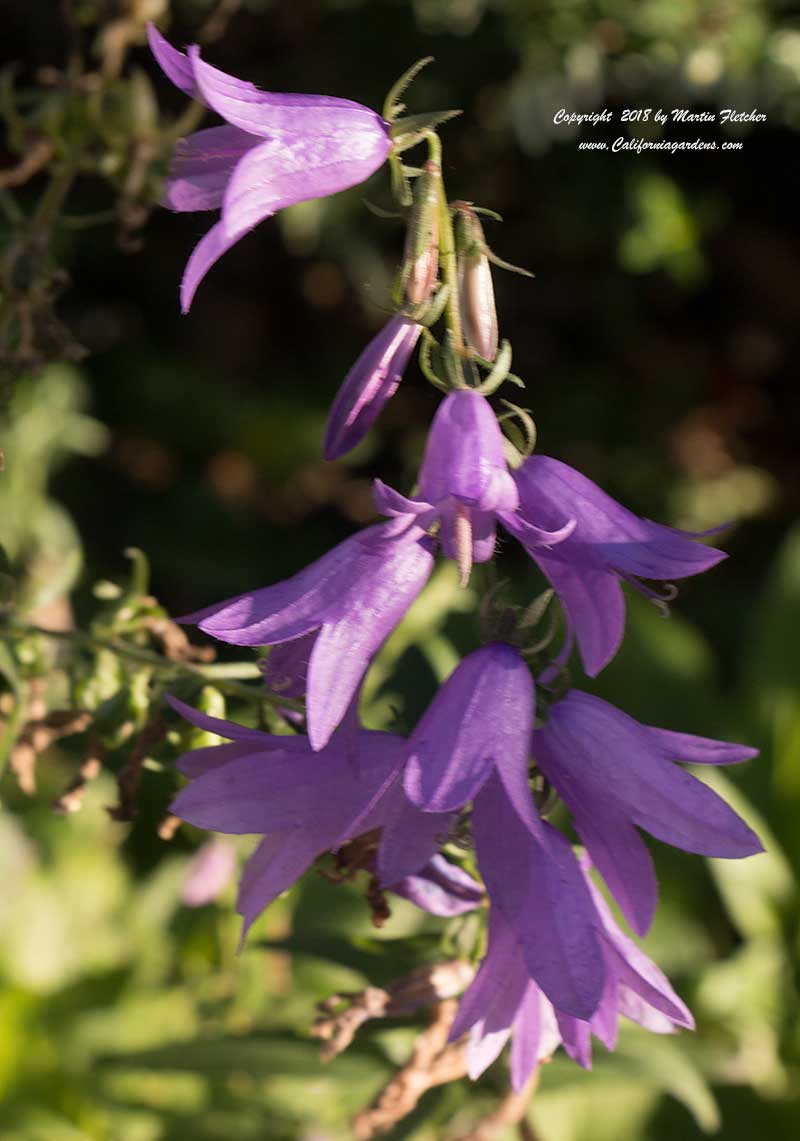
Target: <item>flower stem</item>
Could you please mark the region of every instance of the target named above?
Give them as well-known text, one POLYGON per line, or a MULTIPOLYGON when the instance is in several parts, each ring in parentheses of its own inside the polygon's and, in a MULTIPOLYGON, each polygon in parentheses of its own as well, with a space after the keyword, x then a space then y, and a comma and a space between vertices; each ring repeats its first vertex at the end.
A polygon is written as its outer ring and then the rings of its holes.
POLYGON ((443 282, 450 287, 445 308, 445 320, 450 331, 455 349, 460 358, 465 354, 459 300, 455 239, 449 204, 441 168, 441 143, 435 132, 430 132, 427 137, 430 159, 436 163, 438 170, 439 204, 439 255, 443 282))

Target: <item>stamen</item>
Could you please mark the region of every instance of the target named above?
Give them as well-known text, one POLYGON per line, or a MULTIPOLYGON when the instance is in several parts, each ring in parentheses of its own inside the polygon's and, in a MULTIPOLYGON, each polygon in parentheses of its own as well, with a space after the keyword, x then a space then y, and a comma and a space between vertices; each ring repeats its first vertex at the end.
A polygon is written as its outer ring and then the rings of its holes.
POLYGON ((472 562, 472 531, 470 510, 462 504, 458 504, 455 510, 454 531, 455 535, 456 561, 459 573, 459 580, 462 587, 468 586, 471 574, 472 562))

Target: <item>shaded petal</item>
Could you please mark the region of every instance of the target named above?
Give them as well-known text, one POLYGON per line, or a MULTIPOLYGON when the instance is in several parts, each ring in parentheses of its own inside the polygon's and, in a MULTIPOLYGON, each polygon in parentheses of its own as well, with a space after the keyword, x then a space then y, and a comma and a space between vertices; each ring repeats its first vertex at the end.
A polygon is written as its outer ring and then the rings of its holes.
POLYGON ((606 805, 587 800, 580 814, 573 808, 575 827, 591 858, 631 926, 639 935, 644 935, 651 926, 657 902, 658 888, 654 865, 649 850, 635 828, 624 816, 607 809, 606 805))
POLYGON ((273 736, 255 728, 247 727, 234 722, 214 717, 200 711, 169 694, 165 694, 166 701, 173 709, 197 728, 231 740, 238 740, 259 742, 266 746, 274 740, 273 736))
POLYGON ((244 919, 241 942, 255 920, 276 898, 294 884, 325 848, 317 836, 302 828, 293 831, 274 833, 261 842, 245 866, 240 883, 236 909, 244 919))
POLYGON ((535 837, 522 823, 497 776, 490 777, 474 801, 473 828, 479 865, 491 900, 514 931, 521 944, 529 972, 556 1008, 580 1018, 590 1018, 602 997, 606 969, 597 932, 597 915, 582 874, 566 837, 542 821, 540 836, 535 837))
POLYGON ((437 693, 411 737, 404 783, 407 795, 419 807, 432 812, 453 811, 472 799, 497 763, 518 771, 526 780, 528 767, 529 729, 533 722, 535 700, 533 682, 527 666, 518 651, 507 645, 496 643, 474 652, 464 659, 437 693))
POLYGON ((528 984, 528 974, 518 942, 511 927, 495 907, 490 911, 488 948, 475 977, 463 996, 449 1033, 449 1041, 455 1041, 473 1026, 487 1022, 496 1030, 511 1026, 528 984))
POLYGON ((534 982, 529 982, 518 1008, 513 1027, 513 1037, 510 1060, 512 1088, 517 1092, 521 1091, 539 1063, 539 1053, 542 1025, 541 1013, 542 1003, 542 994, 534 982))
POLYGON ((176 768, 186 776, 193 779, 258 750, 259 746, 244 742, 235 742, 229 744, 207 746, 188 751, 180 756, 175 763, 176 768))
POLYGON ((744 745, 716 740, 684 733, 669 731, 649 726, 645 726, 658 752, 665 758, 686 763, 719 765, 740 763, 755 758, 758 754, 758 750, 744 745))
POLYGON ((218 208, 222 205, 225 189, 236 165, 246 152, 256 145, 257 139, 235 127, 226 125, 201 130, 178 140, 174 151, 162 204, 175 211, 182 212, 200 211, 218 208))
POLYGON ((152 22, 147 24, 147 37, 149 46, 155 58, 162 70, 174 85, 192 98, 196 97, 196 86, 192 64, 185 54, 172 47, 152 22))
POLYGON ((408 515, 423 515, 429 512, 433 515, 434 511, 431 505, 421 500, 405 497, 378 478, 373 483, 373 499, 377 511, 383 515, 393 517, 400 517, 408 515))
POLYGON ((377 859, 377 868, 380 882, 385 885, 391 885, 417 872, 435 858, 449 835, 452 817, 449 813, 422 812, 406 797, 399 777, 385 797, 384 824, 377 859))
POLYGON ((423 327, 398 314, 393 317, 369 343, 348 373, 331 407, 324 437, 324 455, 326 460, 333 460, 351 450, 364 436, 398 387, 407 364, 423 327))
POLYGON ((585 1069, 591 1069, 592 1064, 591 1047, 591 1033, 589 1021, 577 1019, 556 1009, 555 1012, 562 1043, 569 1057, 585 1069))
POLYGON ((388 889, 434 915, 448 917, 466 913, 480 906, 485 896, 481 885, 459 867, 449 862, 442 855, 435 855, 418 873, 405 877, 396 883, 390 884, 388 889))

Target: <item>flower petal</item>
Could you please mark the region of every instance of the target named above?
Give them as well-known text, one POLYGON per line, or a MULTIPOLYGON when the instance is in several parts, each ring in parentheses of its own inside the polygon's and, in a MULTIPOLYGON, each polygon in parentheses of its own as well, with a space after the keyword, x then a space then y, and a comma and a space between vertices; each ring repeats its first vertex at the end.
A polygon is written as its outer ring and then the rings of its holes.
POLYGON ((474 652, 464 659, 437 693, 410 739, 408 760, 404 782, 407 795, 419 807, 430 812, 455 811, 473 798, 498 762, 527 776, 529 742, 528 727, 532 725, 535 700, 533 682, 527 666, 518 651, 507 645, 496 643, 474 652))
POLYGON ((481 885, 460 868, 448 861, 442 855, 436 855, 416 873, 389 885, 388 890, 405 898, 427 912, 439 916, 448 917, 462 914, 476 909, 483 902, 484 894, 481 885))
POLYGON ((163 204, 174 211, 187 212, 215 209, 222 205, 225 189, 238 162, 258 142, 253 136, 234 127, 226 125, 201 130, 177 141, 168 176, 163 204))
POLYGON ((664 758, 687 763, 719 765, 740 763, 755 758, 758 754, 758 750, 744 745, 716 740, 703 737, 646 726, 647 730, 654 742, 656 748, 664 758))
POLYGON ((174 85, 192 98, 196 98, 196 86, 192 64, 185 54, 172 47, 153 23, 149 22, 147 26, 147 37, 149 46, 155 58, 162 70, 174 85))
POLYGON ((484 510, 497 508, 512 509, 517 506, 518 498, 514 482, 507 468, 502 434, 493 410, 487 400, 475 391, 460 389, 449 394, 439 406, 431 426, 419 479, 420 496, 433 505, 452 497, 465 505, 484 510))
POLYGON ((402 782, 398 779, 386 796, 384 822, 377 859, 377 868, 381 884, 389 886, 416 873, 435 858, 449 835, 452 817, 449 813, 441 814, 421 811, 407 798, 403 790, 402 782))
POLYGON ((193 250, 187 262, 181 282, 180 295, 181 309, 184 314, 188 313, 198 287, 208 271, 225 252, 232 247, 242 234, 227 235, 221 222, 217 222, 200 240, 193 250))

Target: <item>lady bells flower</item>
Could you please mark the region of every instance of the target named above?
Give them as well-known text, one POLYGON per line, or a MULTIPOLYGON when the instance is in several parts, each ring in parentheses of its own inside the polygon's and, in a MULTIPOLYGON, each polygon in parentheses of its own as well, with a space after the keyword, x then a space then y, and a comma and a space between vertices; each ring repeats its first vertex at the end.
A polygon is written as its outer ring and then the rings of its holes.
POLYGON ((551 707, 546 724, 533 732, 532 749, 535 762, 573 814, 576 830, 631 926, 641 935, 650 927, 656 903, 657 885, 651 856, 636 828, 641 828, 667 844, 701 855, 740 859, 763 850, 757 836, 725 802, 705 784, 674 763, 725 764, 741 762, 757 755, 757 749, 655 728, 640 723, 599 698, 573 690, 551 707))
POLYGON ((475 1080, 498 1056, 511 1037, 511 1086, 520 1092, 540 1062, 548 1060, 561 1044, 569 1056, 585 1068, 591 1067, 591 1035, 596 1036, 610 1051, 615 1049, 620 1014, 654 1033, 672 1033, 677 1027, 694 1028, 692 1014, 676 994, 659 968, 618 928, 606 904, 587 877, 587 885, 594 904, 606 975, 601 1001, 590 1018, 580 1019, 564 1012, 549 1000, 531 975, 518 939, 499 911, 493 909, 490 917, 488 950, 476 976, 463 998, 449 1035, 452 1041, 469 1031, 467 1058, 469 1076, 475 1080))
POLYGON ((621 578, 646 594, 653 594, 639 579, 669 581, 702 573, 726 557, 725 553, 694 541, 695 536, 637 516, 610 497, 589 479, 562 462, 543 455, 531 455, 514 474, 520 502, 517 514, 503 519, 506 526, 519 539, 555 588, 575 635, 587 673, 594 677, 616 654, 624 634, 625 605, 620 582, 621 578), (550 551, 532 542, 525 526, 532 525, 541 529, 561 525, 565 516, 574 520, 574 531, 550 551))
POLYGON ((306 200, 328 196, 365 181, 386 159, 392 146, 387 125, 377 113, 357 103, 332 97, 261 92, 253 85, 223 73, 201 59, 198 45, 191 45, 185 55, 172 47, 151 23, 147 32, 152 52, 165 74, 177 87, 223 117, 227 125, 199 131, 178 142, 168 180, 164 204, 177 211, 221 210, 221 217, 196 246, 186 266, 181 287, 181 306, 187 312, 196 290, 209 268, 236 242, 259 223, 283 208, 306 200))
POLYGON ((507 466, 502 433, 490 404, 482 395, 470 389, 460 389, 449 394, 438 408, 429 435, 419 478, 419 497, 411 499, 403 496, 379 480, 375 480, 375 502, 380 513, 391 516, 416 515, 420 526, 429 527, 436 521, 440 523, 439 540, 444 554, 456 561, 463 585, 469 580, 472 564, 488 561, 494 553, 498 520, 520 537, 529 549, 559 544, 571 534, 575 522, 563 516, 553 530, 542 529, 515 518, 519 495, 515 481, 507 466))
MULTIPOLYGON (((306 709, 309 738, 315 750, 324 747, 341 721, 375 653, 425 585, 433 566, 432 544, 419 527, 409 526, 406 519, 373 526, 351 537, 288 580, 223 601, 183 618, 221 641, 235 645, 256 646, 285 643, 315 634, 307 665, 306 709)), ((301 649, 304 656, 310 647, 307 641, 301 649)))

